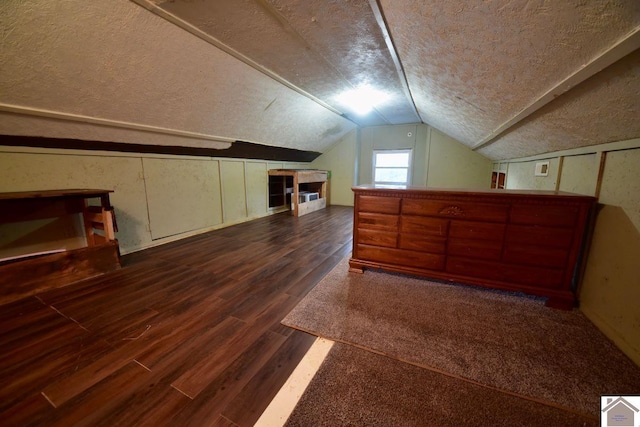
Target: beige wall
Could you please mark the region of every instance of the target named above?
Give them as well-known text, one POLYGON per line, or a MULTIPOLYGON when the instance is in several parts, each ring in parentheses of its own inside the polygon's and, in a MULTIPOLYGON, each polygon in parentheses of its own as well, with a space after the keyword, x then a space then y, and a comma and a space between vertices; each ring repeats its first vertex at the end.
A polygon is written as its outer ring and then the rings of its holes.
POLYGON ((452 188, 468 188, 485 189, 490 187, 491 181, 492 162, 485 157, 471 150, 456 140, 442 133, 435 129, 431 128, 429 134, 427 159, 428 165, 426 182, 419 185, 426 185, 431 187, 452 188))
POLYGON ((541 156, 531 159, 511 160, 508 165, 507 188, 552 189, 556 186, 561 190, 596 196, 600 183, 599 200, 593 236, 586 262, 585 273, 580 290, 580 308, 590 320, 636 362, 640 365, 640 311, 638 303, 640 299, 640 269, 638 265, 640 258, 640 140, 636 139, 541 156), (535 161, 551 161, 549 177, 533 177, 535 161))
POLYGON ((220 167, 219 162, 206 159, 143 158, 142 162, 145 181, 146 199, 149 216, 151 238, 155 240, 217 225, 222 224, 222 205, 220 195, 220 167))
POLYGON ((559 174, 560 158, 552 158, 544 160, 549 162, 548 172, 548 176, 535 176, 535 171, 536 161, 515 162, 508 164, 508 172, 506 180, 506 189, 524 189, 547 190, 553 191, 557 189, 559 174))
POLYGON ((424 164, 423 160, 426 149, 426 139, 417 140, 417 130, 421 125, 412 124, 410 125, 382 126, 365 127, 361 129, 360 134, 358 160, 359 164, 358 179, 358 184, 370 184, 373 180, 373 154, 374 150, 385 149, 412 149, 412 185, 420 185, 415 183, 417 177, 423 176, 424 164))
POLYGON ((319 169, 331 170, 332 174, 330 185, 330 204, 353 206, 352 185, 370 184, 373 179, 373 151, 380 149, 413 149, 411 185, 447 188, 490 188, 492 161, 474 152, 459 142, 426 125, 418 124, 409 125, 380 126, 368 127, 353 131, 344 137, 328 151, 312 162, 311 167, 319 169))
POLYGON ((353 206, 353 196, 351 188, 354 183, 354 175, 355 171, 357 131, 355 130, 345 136, 328 151, 319 157, 311 163, 311 168, 330 171, 331 175, 328 186, 328 203, 334 205, 353 206))
POLYGON ((569 192, 587 195, 595 195, 597 186, 600 161, 600 155, 593 153, 571 156, 564 156, 562 164, 562 168, 559 186, 559 190, 569 192))
POLYGON ((426 125, 416 124, 412 125, 380 126, 363 128, 361 132, 358 184, 368 184, 372 182, 372 167, 373 151, 377 149, 396 149, 409 148, 413 149, 412 181, 410 185, 451 188, 489 188, 492 168, 492 162, 483 156, 474 152, 464 145, 452 138, 426 125))
POLYGON ((611 152, 606 154, 605 165, 601 180, 600 205, 587 265, 586 274, 581 293, 582 309, 591 319, 597 325, 634 359, 640 365, 640 173, 640 148, 636 149, 611 152))
MULTIPOLYGON (((309 168, 308 163, 275 162, 199 157, 148 155, 74 150, 61 150, 9 147, 0 147, 0 192, 77 188, 112 189, 111 202, 115 209, 119 231, 116 235, 123 254, 270 214, 267 204, 267 168, 309 168)), ((43 222, 36 231, 23 226, 25 232, 19 236, 12 235, 11 240, 24 239, 26 234, 44 233, 50 222, 43 222)), ((5 237, 10 235, 0 230, 5 237)))

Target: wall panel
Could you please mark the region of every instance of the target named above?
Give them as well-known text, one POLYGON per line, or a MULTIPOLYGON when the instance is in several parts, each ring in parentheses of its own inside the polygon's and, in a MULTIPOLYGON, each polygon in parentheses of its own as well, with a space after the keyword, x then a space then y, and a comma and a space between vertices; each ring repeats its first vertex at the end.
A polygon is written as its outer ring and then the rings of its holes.
MULTIPOLYGON (((115 210, 119 230, 116 234, 122 254, 128 253, 246 220, 269 214, 265 206, 267 198, 266 171, 271 168, 309 168, 309 163, 299 163, 148 154, 0 146, 0 192, 77 188, 114 189, 111 200, 115 210), (226 192, 223 200, 221 179, 224 183, 226 192), (223 221, 223 208, 227 215, 223 221)), ((69 226, 54 225, 48 222, 42 224, 37 231, 57 231, 56 244, 63 241, 69 226)), ((14 232, 10 234, 0 231, 9 240, 21 239, 27 247, 32 243, 14 232)), ((23 234, 32 233, 25 228, 23 234)))
POLYGON ((220 224, 222 220, 218 162, 210 160, 182 159, 147 158, 143 160, 151 233, 153 239, 158 239, 195 230, 207 228, 220 224))
POLYGON ((506 189, 526 189, 547 190, 551 191, 556 190, 556 186, 558 181, 560 158, 557 157, 544 160, 549 161, 548 176, 535 176, 536 161, 520 162, 509 163, 506 184, 506 189))
POLYGON ((220 163, 222 182, 223 212, 223 221, 226 223, 234 223, 247 218, 247 205, 246 200, 244 162, 240 161, 221 160, 220 163))
POLYGON ((268 185, 267 164, 263 162, 246 162, 246 190, 247 212, 249 218, 260 216, 266 214, 268 210, 268 196, 267 198, 268 185))
POLYGON ((560 180, 559 190, 564 191, 592 196, 594 196, 596 192, 597 181, 599 165, 598 161, 599 157, 595 153, 582 155, 564 157, 563 162, 560 180))

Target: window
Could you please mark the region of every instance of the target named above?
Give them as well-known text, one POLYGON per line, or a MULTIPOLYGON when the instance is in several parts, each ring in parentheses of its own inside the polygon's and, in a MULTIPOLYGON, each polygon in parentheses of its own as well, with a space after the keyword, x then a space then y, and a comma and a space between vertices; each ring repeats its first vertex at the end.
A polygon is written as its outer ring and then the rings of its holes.
POLYGON ((373 181, 375 185, 390 187, 410 185, 410 181, 411 149, 403 150, 376 150, 373 154, 373 170, 374 172, 373 181))

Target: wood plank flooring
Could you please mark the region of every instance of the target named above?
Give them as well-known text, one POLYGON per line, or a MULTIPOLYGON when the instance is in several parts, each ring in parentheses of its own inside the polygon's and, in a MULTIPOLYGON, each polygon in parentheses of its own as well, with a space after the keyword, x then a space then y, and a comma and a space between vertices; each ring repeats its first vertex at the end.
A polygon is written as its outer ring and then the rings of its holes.
POLYGON ((4 426, 44 425, 49 426, 92 425, 252 426, 314 341, 313 336, 281 326, 279 321, 344 257, 351 253, 353 209, 334 206, 297 218, 285 212, 124 256, 122 269, 60 289, 56 289, 0 307, 0 385, 0 424, 4 426))

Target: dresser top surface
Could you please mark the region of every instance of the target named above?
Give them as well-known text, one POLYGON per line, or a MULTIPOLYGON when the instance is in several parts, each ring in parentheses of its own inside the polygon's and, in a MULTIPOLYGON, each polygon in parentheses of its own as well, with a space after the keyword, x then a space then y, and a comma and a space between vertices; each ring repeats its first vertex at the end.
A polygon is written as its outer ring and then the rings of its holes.
POLYGON ((595 197, 579 194, 559 191, 537 190, 516 190, 494 189, 447 188, 424 187, 410 186, 391 186, 362 185, 351 187, 355 193, 361 193, 374 192, 377 194, 383 194, 396 195, 402 197, 402 195, 419 194, 429 195, 472 196, 511 197, 517 196, 526 197, 572 198, 595 201, 595 197))

